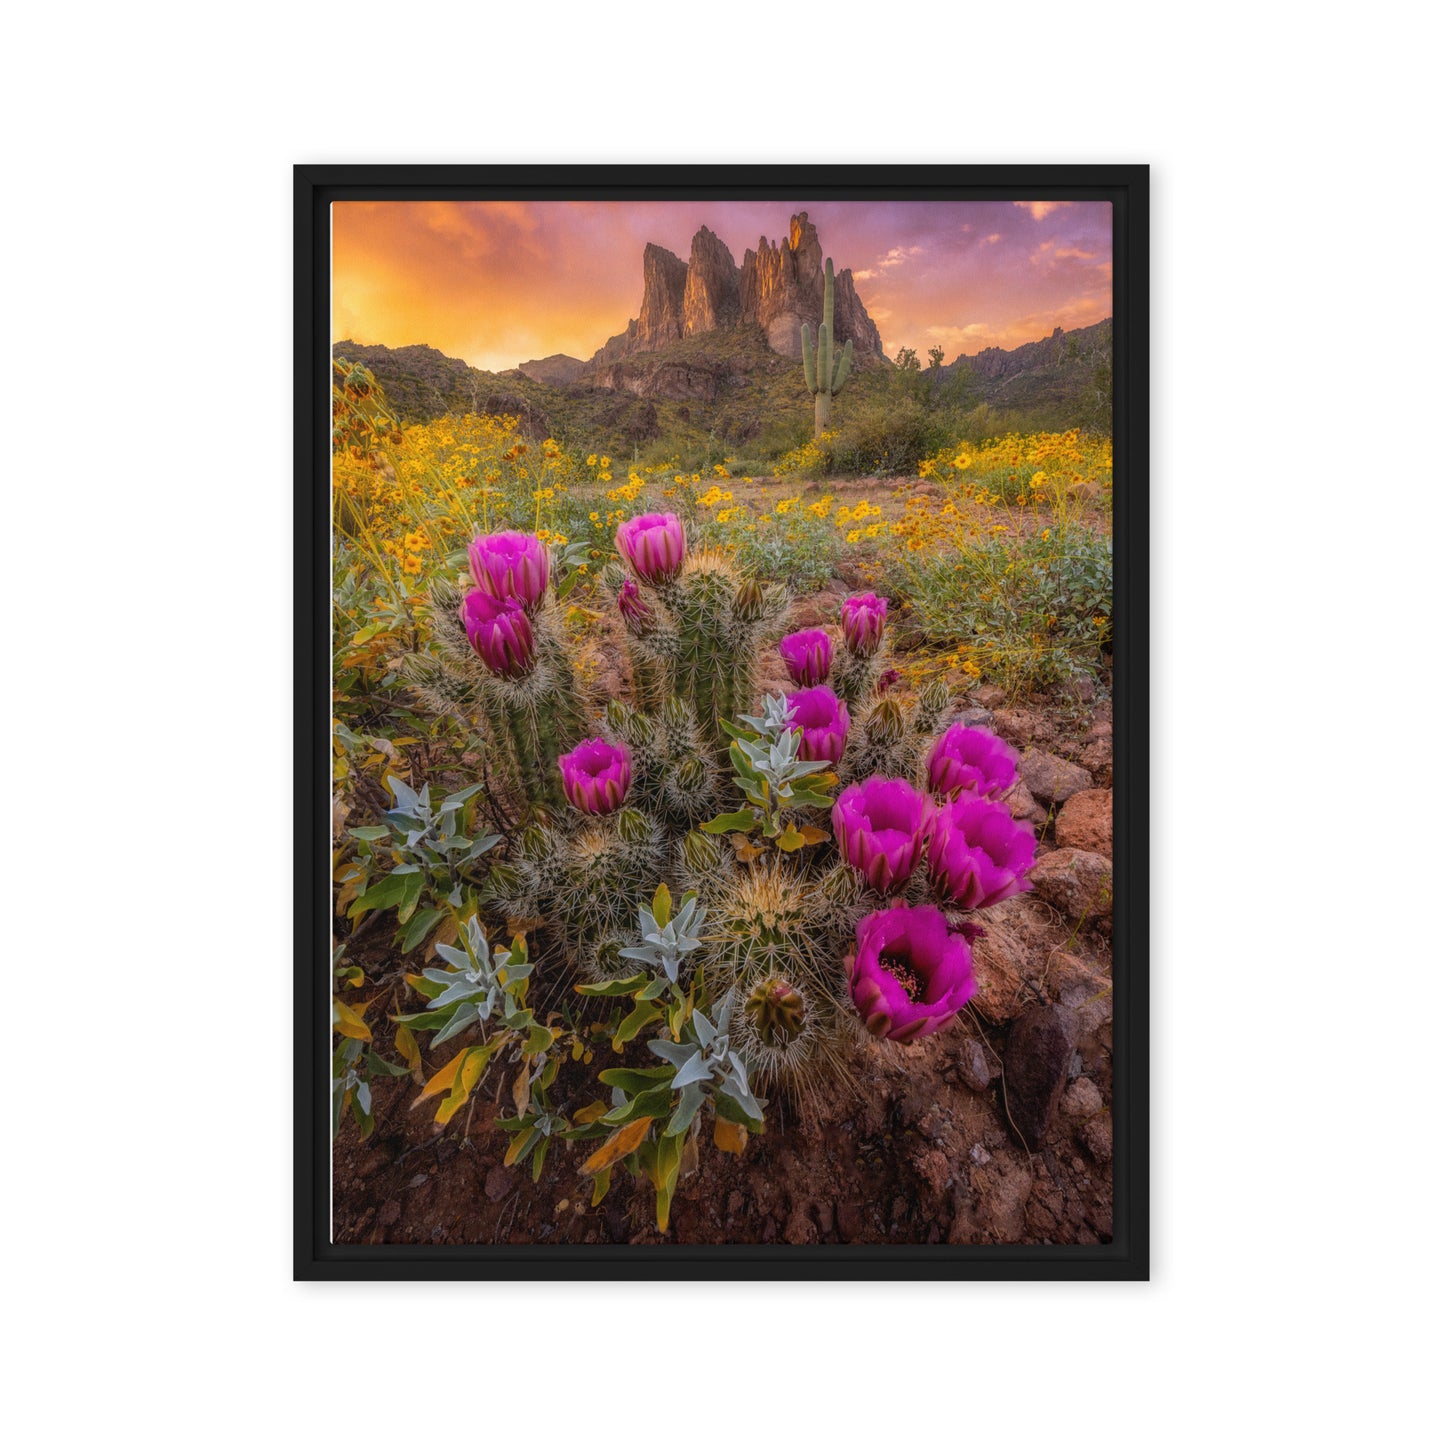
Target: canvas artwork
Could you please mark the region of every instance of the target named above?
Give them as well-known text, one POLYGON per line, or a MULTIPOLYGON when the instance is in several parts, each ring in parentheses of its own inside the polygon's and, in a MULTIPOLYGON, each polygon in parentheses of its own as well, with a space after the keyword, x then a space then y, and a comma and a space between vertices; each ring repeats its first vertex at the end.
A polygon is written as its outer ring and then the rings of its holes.
POLYGON ((331 905, 330 1240, 338 1246, 527 1249, 1040 1246, 1107 1247, 1115 1239, 1114 577, 1115 219, 1108 199, 729 198, 351 199, 330 204, 331 905))

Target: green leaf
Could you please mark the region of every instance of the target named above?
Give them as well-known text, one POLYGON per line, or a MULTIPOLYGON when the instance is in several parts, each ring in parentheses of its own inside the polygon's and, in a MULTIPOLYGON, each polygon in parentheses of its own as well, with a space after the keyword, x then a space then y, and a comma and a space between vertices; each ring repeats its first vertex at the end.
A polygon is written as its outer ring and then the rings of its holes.
POLYGON ((372 1051, 367 1056, 367 1069, 369 1077, 403 1077, 410 1075, 410 1069, 404 1065, 393 1064, 372 1051))
POLYGON ((376 841, 389 837, 391 833, 391 828, 381 825, 374 825, 347 830, 351 836, 366 841, 376 841))
POLYGON ((703 1090, 699 1084, 694 1083, 686 1086, 682 1091, 678 1106, 664 1132, 665 1137, 683 1134, 691 1124, 704 1098, 703 1090))
POLYGON ((671 917, 671 898, 670 891, 665 883, 659 884, 653 899, 652 911, 659 929, 666 929, 671 917))
POLYGON ((777 839, 776 846, 785 853, 795 851, 803 846, 804 842, 803 836, 790 823, 777 839))
POLYGON ((754 1119, 745 1113, 739 1105, 730 1097, 719 1092, 713 1095, 713 1105, 717 1115, 731 1123, 744 1126, 750 1133, 761 1134, 764 1130, 763 1121, 754 1119))
POLYGON ((743 778, 749 780, 755 780, 760 776, 736 741, 729 745, 729 756, 737 773, 743 778))
POLYGON ((664 1118, 671 1112, 673 1091, 668 1083, 641 1093, 602 1116, 601 1123, 614 1127, 621 1124, 644 1118, 664 1118))
POLYGON ((353 903, 348 911, 348 917, 353 919, 370 910, 389 908, 400 905, 407 895, 409 877, 420 880, 420 875, 413 873, 404 874, 393 872, 374 883, 353 903))
POLYGON ((662 1016, 662 1011, 656 1001, 650 1000, 638 1004, 630 1014, 622 1021, 613 1037, 614 1050, 620 1052, 622 1045, 636 1037, 642 1030, 659 1021, 662 1016))
POLYGON ((611 997, 635 994, 649 982, 649 975, 644 972, 627 979, 615 980, 600 984, 575 985, 576 992, 589 997, 611 997))
POLYGON ((403 880, 404 895, 398 907, 398 922, 405 925, 412 916, 419 902, 425 881, 425 876, 421 872, 405 873, 403 880))
POLYGON ((700 831, 714 835, 732 832, 750 833, 757 825, 758 819, 750 808, 720 815, 700 826, 700 831))
POLYGON ((638 1069, 618 1068, 602 1070, 597 1077, 606 1086, 619 1088, 629 1095, 650 1091, 671 1078, 675 1071, 671 1065, 662 1065, 654 1068, 638 1069))
POLYGON ((721 729, 731 738, 743 741, 755 741, 759 735, 749 729, 739 727, 719 716, 718 723, 721 729))
POLYGON ((419 911, 413 915, 402 936, 401 946, 403 954, 409 952, 425 940, 435 926, 445 915, 445 910, 432 908, 419 911))
POLYGON ((438 811, 443 813, 459 807, 483 788, 484 783, 478 783, 447 795, 443 800, 438 811))

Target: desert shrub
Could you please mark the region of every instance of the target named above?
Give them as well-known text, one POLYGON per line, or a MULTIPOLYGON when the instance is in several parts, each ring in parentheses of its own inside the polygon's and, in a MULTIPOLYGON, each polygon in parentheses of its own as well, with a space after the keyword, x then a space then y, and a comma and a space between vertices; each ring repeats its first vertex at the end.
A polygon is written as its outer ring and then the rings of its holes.
POLYGON ((848 474, 896 475, 913 473, 922 460, 939 448, 950 435, 950 414, 933 408, 913 395, 886 395, 840 409, 832 451, 834 469, 848 474))
POLYGON ((1084 525, 1067 523, 1014 533, 999 525, 981 535, 962 536, 951 518, 914 518, 917 528, 889 565, 896 585, 907 590, 915 622, 929 643, 955 649, 969 673, 995 681, 1012 694, 1099 671, 1102 647, 1109 641, 1112 612, 1112 539, 1084 525))

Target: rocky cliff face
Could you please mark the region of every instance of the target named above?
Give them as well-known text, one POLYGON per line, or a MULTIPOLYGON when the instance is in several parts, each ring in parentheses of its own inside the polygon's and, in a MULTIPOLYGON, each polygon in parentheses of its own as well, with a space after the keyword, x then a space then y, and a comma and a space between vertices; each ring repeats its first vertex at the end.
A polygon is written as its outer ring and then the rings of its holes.
POLYGON ((730 329, 738 325, 742 312, 739 294, 739 271, 724 242, 704 226, 693 238, 683 301, 683 330, 688 336, 719 329, 730 329))
MULTIPOLYGON (((788 357, 801 357, 801 328, 804 321, 817 326, 823 314, 824 252, 816 229, 804 212, 791 218, 788 237, 778 244, 761 237, 756 250, 748 249, 739 268, 722 240, 704 226, 695 234, 688 263, 650 242, 644 254, 644 292, 641 311, 625 332, 610 339, 593 357, 590 367, 600 384, 607 385, 608 368, 629 355, 663 348, 678 338, 754 324, 761 326, 772 349, 788 357)), ((835 275, 835 330, 838 343, 853 340, 855 360, 863 364, 882 357, 881 338, 855 289, 851 270, 845 269, 835 275)))
POLYGON ((688 265, 671 252, 649 242, 644 250, 643 267, 644 288, 642 306, 638 317, 630 322, 625 332, 610 339, 592 358, 593 365, 615 361, 635 352, 657 350, 681 338, 683 334, 684 297, 688 278, 688 265))

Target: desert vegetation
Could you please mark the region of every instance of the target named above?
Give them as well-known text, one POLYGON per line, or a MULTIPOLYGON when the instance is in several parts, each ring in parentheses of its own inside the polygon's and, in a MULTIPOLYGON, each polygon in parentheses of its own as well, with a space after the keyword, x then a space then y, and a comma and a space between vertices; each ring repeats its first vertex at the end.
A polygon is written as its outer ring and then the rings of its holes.
MULTIPOLYGON (((1083 766, 1027 743, 1070 735, 1076 753, 1102 740, 1110 666, 1112 453, 1107 437, 1081 430, 980 436, 944 388, 904 359, 884 377, 929 425, 895 406, 884 431, 910 467, 856 466, 871 403, 854 375, 847 421, 789 441, 766 467, 724 450, 704 466, 656 438, 650 460, 535 432, 525 413, 456 412, 407 424, 364 364, 334 365, 334 987, 333 1122, 339 1154, 339 1228, 358 1238, 388 1237, 402 1210, 365 1183, 379 1166, 393 1195, 411 1157, 475 1155, 484 1168, 444 1237, 499 1237, 498 1202, 523 1211, 525 1238, 634 1237, 641 1191, 650 1199, 649 1238, 703 1238, 707 1221, 674 1218, 680 1184, 782 1148, 773 1176, 785 1180, 789 1130, 817 1173, 807 1134, 843 1109, 862 1120, 856 1144, 878 1168, 891 1134, 874 1119, 878 1077, 955 1068, 927 1040, 961 1038, 980 1109, 1012 1042, 1033 1027, 1052 1074, 997 1097, 999 1168, 1043 1142, 1088 1045, 1065 1058, 1028 1008, 1055 1009, 1060 977, 1094 1010, 1107 990, 1108 881, 1094 849, 1061 848, 1056 825, 1071 796, 1099 791, 1083 766), (1052 943, 1021 963, 1003 947, 1021 903, 1048 908, 1023 920, 1052 943), (1079 853, 1040 894, 1041 854, 1079 853)), ((880 1226, 988 1236, 1047 1225, 963 1212, 943 1181, 913 1169, 917 1217, 880 1226)), ((805 1185, 792 1184, 785 1238, 870 1236, 831 1210, 794 1220, 805 1185)), ((1060 1205, 1058 1228, 1104 1238, 1106 1203, 1060 1205)), ((835 391, 847 377, 842 354, 828 365, 835 391)), ((1089 1171, 1109 1156, 1098 1127, 1089 1171)))

